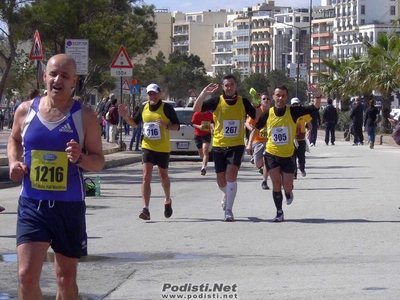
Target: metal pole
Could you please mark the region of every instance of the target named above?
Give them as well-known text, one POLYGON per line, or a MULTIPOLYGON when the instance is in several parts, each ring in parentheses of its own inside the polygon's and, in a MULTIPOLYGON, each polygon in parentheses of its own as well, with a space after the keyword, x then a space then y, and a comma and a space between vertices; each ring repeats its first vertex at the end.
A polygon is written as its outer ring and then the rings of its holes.
MULTIPOLYGON (((120 134, 119 143, 121 150, 122 148, 122 126, 123 120, 122 122, 122 118, 120 115, 120 123, 119 121, 120 127, 119 125, 120 129, 120 134)), ((120 92, 120 98, 121 104, 123 103, 122 100, 123 92, 122 87, 123 83, 123 79, 121 75, 120 80, 120 85, 121 83, 120 89, 121 87, 120 92)))

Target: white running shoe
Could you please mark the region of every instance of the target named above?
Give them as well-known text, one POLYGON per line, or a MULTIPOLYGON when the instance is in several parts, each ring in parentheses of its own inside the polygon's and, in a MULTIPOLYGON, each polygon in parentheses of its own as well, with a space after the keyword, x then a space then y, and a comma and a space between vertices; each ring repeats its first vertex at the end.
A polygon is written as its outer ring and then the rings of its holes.
POLYGON ((226 222, 230 222, 234 221, 234 216, 231 210, 229 209, 228 208, 225 212, 225 216, 224 221, 226 222))
POLYGON ((226 209, 226 197, 227 197, 225 193, 223 196, 223 198, 221 204, 221 206, 224 212, 226 209))
POLYGON ((294 199, 294 196, 292 191, 289 196, 289 197, 286 198, 286 203, 287 205, 291 205, 294 199))
POLYGON ((283 222, 284 220, 284 214, 282 210, 278 210, 280 211, 277 211, 277 215, 276 216, 273 220, 273 222, 283 222))

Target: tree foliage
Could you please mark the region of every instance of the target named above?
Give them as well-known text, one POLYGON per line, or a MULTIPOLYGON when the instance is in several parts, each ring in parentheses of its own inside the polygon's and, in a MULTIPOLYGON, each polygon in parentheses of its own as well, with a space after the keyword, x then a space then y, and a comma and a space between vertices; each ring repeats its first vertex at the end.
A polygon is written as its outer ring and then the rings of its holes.
POLYGON ((12 26, 14 36, 19 40, 28 40, 32 38, 35 30, 39 30, 45 55, 45 61, 55 54, 65 52, 65 39, 89 39, 89 73, 85 78, 85 86, 95 86, 100 90, 112 87, 114 79, 109 74, 109 66, 112 60, 116 56, 122 44, 131 58, 148 52, 150 48, 154 45, 157 38, 156 25, 154 21, 154 5, 137 5, 137 1, 127 0, 71 0, 67 1, 61 0, 35 0, 33 1, 25 1, 18 5, 18 10, 12 14, 18 21, 18 26, 12 26))

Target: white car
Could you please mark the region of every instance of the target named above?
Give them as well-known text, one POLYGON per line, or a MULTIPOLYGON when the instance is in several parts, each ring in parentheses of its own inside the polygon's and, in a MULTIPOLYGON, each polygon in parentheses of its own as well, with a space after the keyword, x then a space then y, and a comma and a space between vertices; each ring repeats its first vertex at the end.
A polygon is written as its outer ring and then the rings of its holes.
MULTIPOLYGON (((180 131, 170 131, 170 139, 171 153, 176 154, 185 154, 189 155, 191 154, 198 155, 198 150, 195 143, 194 127, 193 127, 191 122, 194 112, 192 107, 174 107, 176 112, 180 123, 180 131)), ((212 147, 210 144, 209 151, 211 151, 212 147)))

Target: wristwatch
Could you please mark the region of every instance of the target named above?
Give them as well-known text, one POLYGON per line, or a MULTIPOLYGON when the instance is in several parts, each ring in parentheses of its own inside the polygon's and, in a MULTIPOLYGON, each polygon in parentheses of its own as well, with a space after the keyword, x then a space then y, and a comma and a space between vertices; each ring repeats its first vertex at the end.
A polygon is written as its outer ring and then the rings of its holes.
POLYGON ((77 161, 72 164, 74 164, 78 165, 79 164, 82 162, 82 154, 81 154, 77 161))

